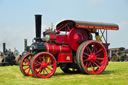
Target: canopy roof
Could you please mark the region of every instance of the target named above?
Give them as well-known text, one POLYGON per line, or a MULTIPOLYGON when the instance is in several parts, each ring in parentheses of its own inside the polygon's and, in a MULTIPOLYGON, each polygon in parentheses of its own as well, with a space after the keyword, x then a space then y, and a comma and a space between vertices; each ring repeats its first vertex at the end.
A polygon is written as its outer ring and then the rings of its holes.
POLYGON ((57 24, 56 29, 58 31, 65 31, 65 29, 70 30, 72 28, 77 28, 90 29, 99 29, 112 30, 119 30, 119 26, 116 24, 109 23, 95 22, 82 21, 68 20, 63 20, 65 21, 61 21, 61 22, 57 24))

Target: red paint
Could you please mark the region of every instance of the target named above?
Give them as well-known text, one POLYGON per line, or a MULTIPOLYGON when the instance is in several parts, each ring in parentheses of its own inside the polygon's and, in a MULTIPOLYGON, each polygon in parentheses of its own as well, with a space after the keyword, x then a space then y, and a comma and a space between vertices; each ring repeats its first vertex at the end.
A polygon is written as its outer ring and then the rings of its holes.
POLYGON ((26 76, 33 76, 32 71, 31 73, 30 65, 32 58, 33 57, 31 53, 29 53, 24 56, 22 58, 20 65, 20 69, 22 73, 26 76))
POLYGON ((51 53, 56 56, 57 63, 58 62, 66 62, 64 63, 68 62, 72 62, 72 57, 73 57, 71 53, 72 53, 72 52, 71 48, 67 45, 61 45, 51 44, 45 43, 47 52, 51 53), (69 56, 71 60, 66 60, 66 57, 69 56))
POLYGON ((80 28, 91 29, 99 29, 112 30, 119 30, 119 28, 117 27, 110 27, 98 26, 94 26, 84 25, 80 25, 76 24, 76 28, 80 28))
POLYGON ((68 35, 68 38, 67 38, 69 46, 75 51, 77 51, 77 49, 81 43, 88 40, 89 38, 88 33, 83 29, 75 29, 75 28, 71 30, 70 31, 68 35))
POLYGON ((56 61, 54 57, 51 53, 44 52, 40 52, 42 53, 39 53, 34 57, 33 58, 31 65, 32 72, 34 76, 41 78, 46 78, 50 77, 55 73, 56 69, 56 61), (49 58, 49 61, 46 59, 49 58))
POLYGON ((93 53, 91 53, 87 59, 88 61, 92 62, 92 63, 96 61, 96 55, 93 53))
POLYGON ((56 34, 55 33, 51 33, 50 35, 50 39, 51 41, 55 41, 56 37, 56 34))
POLYGON ((87 73, 92 74, 98 74, 104 71, 104 70, 106 66, 108 61, 106 60, 108 60, 107 57, 108 59, 107 54, 105 47, 103 45, 96 41, 90 41, 84 45, 81 50, 81 55, 79 56, 83 57, 81 59, 82 65, 84 69, 84 71, 85 69, 87 73), (89 47, 92 46, 94 47, 89 47))
POLYGON ((64 62, 68 63, 66 62, 72 62, 73 55, 71 54, 66 54, 62 53, 58 55, 57 62, 62 63, 66 63, 64 62))
POLYGON ((49 52, 53 54, 66 53, 71 53, 72 52, 71 48, 67 45, 61 45, 51 44, 45 43, 47 52, 49 52))
MULTIPOLYGON (((64 64, 71 63, 71 65, 75 64, 79 64, 77 65, 81 71, 82 72, 90 74, 98 74, 104 71, 105 68, 108 62, 108 58, 107 55, 109 43, 105 44, 102 44, 98 42, 91 39, 90 40, 91 31, 87 31, 90 29, 94 29, 113 30, 117 30, 119 29, 117 25, 114 29, 114 27, 106 27, 101 25, 97 26, 90 26, 89 24, 85 25, 79 22, 77 23, 73 23, 73 21, 68 20, 63 23, 61 23, 57 26, 56 31, 58 32, 62 31, 65 32, 65 35, 61 35, 54 33, 49 34, 50 40, 47 42, 46 43, 44 39, 43 41, 45 42, 40 42, 45 44, 43 51, 46 50, 46 51, 47 52, 42 52, 35 55, 34 54, 34 58, 31 54, 28 54, 22 58, 21 62, 20 67, 21 70, 24 75, 33 76, 33 75, 37 77, 43 78, 47 78, 52 76, 55 72, 57 65, 55 64, 64 64), (74 58, 75 62, 74 64, 73 60, 74 58), (27 66, 26 67, 26 68, 23 67, 27 66), (28 71, 26 70, 29 69, 28 71), (45 48, 46 45, 46 49, 45 48), (107 53, 106 51, 107 49, 107 53), (30 68, 31 66, 31 70, 30 68), (73 53, 75 54, 72 54, 73 53)), ((74 70, 74 66, 71 66, 74 70)), ((37 45, 39 45, 38 43, 37 45)))
POLYGON ((68 44, 67 37, 67 35, 56 35, 56 43, 63 44, 68 44))
POLYGON ((51 33, 50 36, 50 41, 54 41, 54 43, 63 44, 68 44, 67 37, 67 35, 57 35, 53 33, 51 33))

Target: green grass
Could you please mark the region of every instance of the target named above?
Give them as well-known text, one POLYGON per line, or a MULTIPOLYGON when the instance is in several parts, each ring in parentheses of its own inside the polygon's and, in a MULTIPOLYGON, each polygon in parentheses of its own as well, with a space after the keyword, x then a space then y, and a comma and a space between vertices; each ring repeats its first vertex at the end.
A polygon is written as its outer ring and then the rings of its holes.
POLYGON ((23 76, 21 72, 20 71, 19 66, 3 66, 5 67, 0 66, 0 85, 128 85, 128 62, 110 62, 106 69, 102 74, 96 75, 79 74, 66 74, 62 72, 59 68, 57 68, 56 73, 50 78, 45 79, 29 77, 23 76))

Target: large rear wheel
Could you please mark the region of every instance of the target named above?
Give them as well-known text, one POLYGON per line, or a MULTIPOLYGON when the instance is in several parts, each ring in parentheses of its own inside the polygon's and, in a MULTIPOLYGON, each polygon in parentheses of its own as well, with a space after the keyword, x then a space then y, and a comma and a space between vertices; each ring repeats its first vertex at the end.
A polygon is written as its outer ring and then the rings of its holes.
POLYGON ((82 43, 79 47, 77 51, 77 56, 76 60, 79 67, 82 73, 94 74, 98 74, 102 72, 103 72, 106 67, 107 63, 107 54, 106 50, 102 44, 96 41, 92 41, 93 40, 89 41, 86 41, 82 43))

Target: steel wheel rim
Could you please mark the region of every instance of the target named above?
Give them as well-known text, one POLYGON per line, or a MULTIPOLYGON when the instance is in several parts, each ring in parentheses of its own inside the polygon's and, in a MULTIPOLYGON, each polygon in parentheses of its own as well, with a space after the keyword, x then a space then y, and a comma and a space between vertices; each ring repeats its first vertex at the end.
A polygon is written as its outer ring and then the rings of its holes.
POLYGON ((32 55, 33 54, 29 53, 23 57, 20 64, 20 68, 24 75, 29 76, 33 76, 30 66, 30 64, 32 59, 32 55))
POLYGON ((56 61, 52 55, 48 53, 44 53, 46 52, 42 53, 41 53, 34 57, 34 59, 32 63, 32 71, 34 74, 35 75, 38 77, 43 78, 47 78, 51 77, 54 73, 56 69, 56 61))
POLYGON ((81 57, 82 64, 85 69, 87 73, 92 74, 98 74, 102 72, 105 68, 107 63, 107 54, 105 49, 103 45, 98 42, 94 41, 92 42, 88 42, 90 43, 86 44, 82 50, 81 54, 82 58, 81 57))

